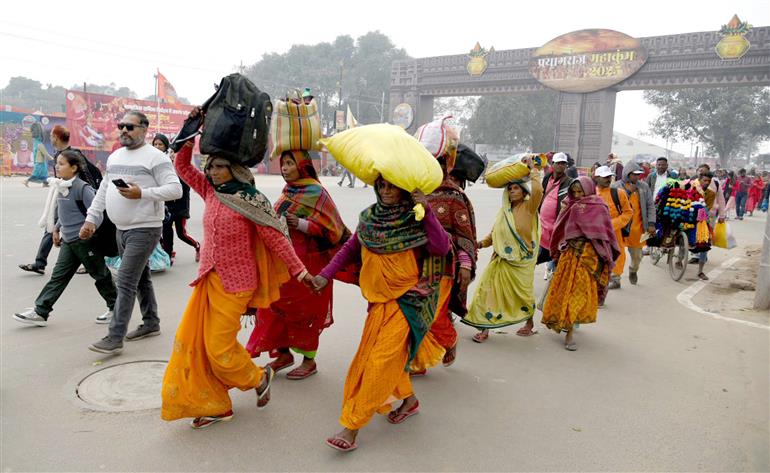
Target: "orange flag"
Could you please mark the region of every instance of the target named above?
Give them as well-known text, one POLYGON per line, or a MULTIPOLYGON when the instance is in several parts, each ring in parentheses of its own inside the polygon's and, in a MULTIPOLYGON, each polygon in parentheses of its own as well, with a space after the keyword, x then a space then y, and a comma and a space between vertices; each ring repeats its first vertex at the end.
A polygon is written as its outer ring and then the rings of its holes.
POLYGON ((178 102, 177 94, 174 88, 168 80, 158 71, 157 76, 157 94, 159 101, 165 103, 174 104, 178 102))

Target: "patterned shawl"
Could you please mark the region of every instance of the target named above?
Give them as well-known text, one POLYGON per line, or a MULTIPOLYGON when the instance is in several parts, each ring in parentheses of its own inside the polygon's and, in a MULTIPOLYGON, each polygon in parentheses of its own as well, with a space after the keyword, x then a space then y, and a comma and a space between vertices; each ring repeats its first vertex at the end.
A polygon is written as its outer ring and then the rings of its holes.
POLYGON ((552 255, 558 255, 571 239, 583 237, 590 241, 599 257, 606 263, 611 271, 615 260, 620 256, 620 251, 607 206, 603 200, 597 195, 593 181, 588 176, 581 176, 571 182, 570 186, 575 182, 579 182, 584 190, 585 196, 579 199, 574 199, 570 191, 565 200, 567 207, 560 212, 553 229, 550 251, 552 255))
POLYGON ((423 246, 427 241, 427 235, 421 223, 416 220, 412 202, 402 202, 396 205, 390 206, 383 205, 375 184, 375 192, 377 196, 377 202, 360 213, 357 231, 358 237, 362 245, 371 251, 379 254, 399 252, 423 246))
MULTIPOLYGON (((375 191, 378 201, 360 214, 357 234, 362 246, 375 253, 395 253, 421 247, 427 243, 427 235, 422 224, 415 219, 412 202, 403 202, 389 207, 382 203, 376 184, 375 191)), ((409 358, 405 367, 405 371, 416 355, 420 345, 432 325, 437 309, 441 276, 446 272, 445 256, 433 256, 419 251, 421 271, 417 284, 396 300, 410 327, 410 343, 409 358)))
POLYGON ((300 218, 309 220, 323 227, 323 240, 327 247, 333 247, 343 243, 349 238, 350 232, 344 224, 339 214, 337 207, 329 194, 319 182, 308 153, 304 151, 289 151, 296 163, 301 177, 293 182, 288 182, 274 207, 277 215, 293 214, 300 218))
MULTIPOLYGON (((472 262, 471 279, 475 278, 476 264, 478 252, 476 243, 477 239, 474 209, 462 188, 452 181, 446 178, 440 187, 427 197, 432 209, 442 226, 450 236, 455 253, 461 249, 470 256, 472 262)), ((467 288, 462 292, 459 281, 456 277, 449 298, 449 311, 464 317, 467 312, 467 288)), ((454 267, 446 268, 451 271, 459 268, 459 259, 454 267)))
POLYGON ((471 203, 461 188, 449 179, 445 179, 439 188, 427 197, 433 211, 443 227, 451 237, 454 247, 464 250, 471 258, 475 266, 477 256, 475 214, 471 203))
MULTIPOLYGON (((498 212, 492 230, 492 239, 494 251, 497 256, 513 264, 529 264, 532 259, 536 260, 538 255, 541 232, 539 222, 538 213, 534 212, 531 217, 531 235, 520 235, 517 230, 515 218, 507 187, 502 191, 502 206, 498 212)), ((523 183, 513 182, 525 190, 527 199, 531 192, 525 188, 523 183)), ((523 203, 519 205, 528 205, 523 203)))
MULTIPOLYGON (((215 185, 210 177, 206 176, 216 192, 216 196, 224 205, 242 215, 258 225, 276 229, 289 239, 288 226, 276 214, 268 199, 254 187, 254 179, 248 168, 239 164, 227 161, 235 179, 223 184, 215 185)), ((206 168, 216 161, 222 158, 207 159, 206 168)))

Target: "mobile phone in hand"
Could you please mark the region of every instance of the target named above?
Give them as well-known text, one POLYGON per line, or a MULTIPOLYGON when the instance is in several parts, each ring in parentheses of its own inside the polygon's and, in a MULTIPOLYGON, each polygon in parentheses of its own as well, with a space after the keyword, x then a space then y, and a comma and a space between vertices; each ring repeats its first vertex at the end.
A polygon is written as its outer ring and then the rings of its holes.
POLYGON ((112 182, 116 187, 123 188, 129 188, 129 186, 123 179, 120 178, 112 180, 112 182))

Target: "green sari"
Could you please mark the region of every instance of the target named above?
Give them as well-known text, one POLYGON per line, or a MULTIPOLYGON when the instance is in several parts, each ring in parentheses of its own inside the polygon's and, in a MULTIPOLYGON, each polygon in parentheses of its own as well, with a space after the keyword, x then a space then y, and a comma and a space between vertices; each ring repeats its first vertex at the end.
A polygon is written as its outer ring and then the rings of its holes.
POLYGON ((498 212, 492 232, 492 238, 494 253, 490 262, 480 279, 467 315, 460 322, 481 329, 491 329, 516 324, 532 318, 535 312, 534 273, 539 248, 540 230, 537 212, 532 215, 532 235, 520 235, 516 230, 515 221, 506 189, 503 193, 503 206, 498 212))

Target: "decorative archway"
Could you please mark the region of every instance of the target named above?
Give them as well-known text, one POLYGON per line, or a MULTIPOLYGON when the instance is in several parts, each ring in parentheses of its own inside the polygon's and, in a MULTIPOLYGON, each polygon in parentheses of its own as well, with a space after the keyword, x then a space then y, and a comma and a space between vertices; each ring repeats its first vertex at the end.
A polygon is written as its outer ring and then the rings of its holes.
MULTIPOLYGON (((616 95, 618 91, 697 87, 770 86, 770 27, 751 27, 734 17, 721 31, 690 33, 634 39, 620 33, 612 32, 637 42, 646 57, 642 64, 628 64, 633 71, 615 83, 587 92, 568 91, 576 86, 561 88, 558 99, 554 149, 570 153, 579 165, 607 157, 611 147, 616 95)), ((558 37, 544 47, 498 51, 486 51, 478 45, 469 55, 457 55, 398 61, 393 63, 390 92, 391 119, 413 133, 418 126, 433 119, 434 97, 451 96, 469 96, 534 93, 544 90, 542 69, 570 74, 582 66, 595 66, 604 60, 619 65, 618 72, 629 73, 629 68, 621 67, 624 61, 638 61, 639 55, 624 54, 634 49, 631 44, 606 52, 577 45, 568 50, 561 38, 576 34, 579 39, 591 32, 612 30, 583 30, 558 37), (617 54, 612 58, 601 54, 617 54)))

